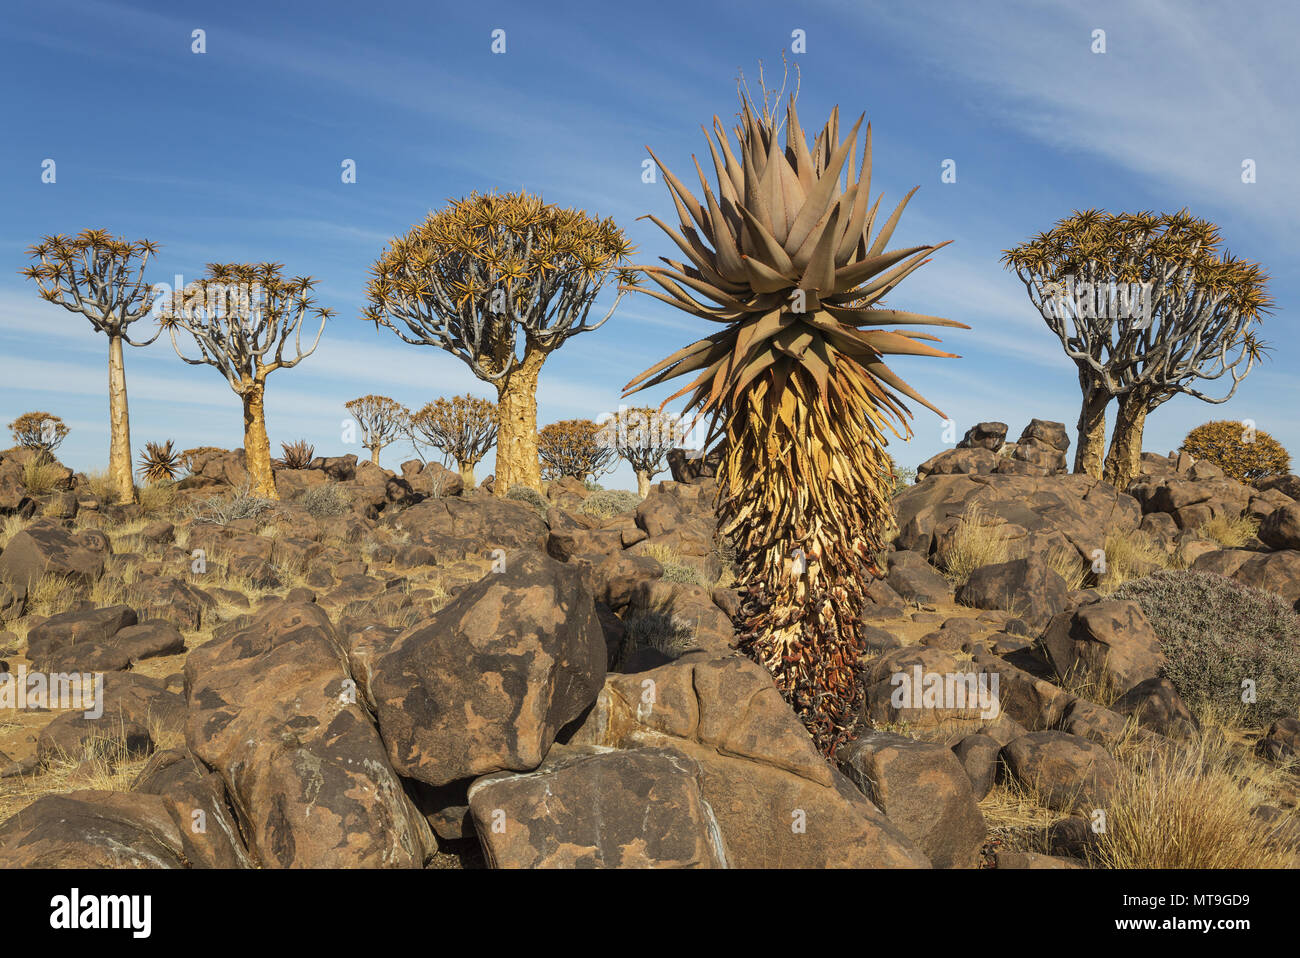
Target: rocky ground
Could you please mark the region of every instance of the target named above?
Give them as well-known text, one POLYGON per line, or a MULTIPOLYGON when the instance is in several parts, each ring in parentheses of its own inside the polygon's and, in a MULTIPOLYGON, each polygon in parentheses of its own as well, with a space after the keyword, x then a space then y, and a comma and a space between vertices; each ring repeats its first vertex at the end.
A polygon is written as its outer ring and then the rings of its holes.
POLYGON ((1165 644, 1137 602, 1114 591, 1158 569, 1202 569, 1300 604, 1300 479, 1289 475, 1253 487, 1229 480, 1210 464, 1146 455, 1144 475, 1125 493, 1065 470, 1066 430, 1035 420, 1012 446, 1000 424, 980 424, 960 445, 920 466, 920 480, 896 496, 897 529, 862 621, 865 704, 858 736, 827 763, 761 668, 733 652, 730 613, 738 605, 729 553, 715 538, 709 466, 674 460, 675 481, 656 484, 645 500, 560 480, 542 498, 498 499, 439 466, 410 461, 396 474, 346 456, 278 472, 279 503, 250 500, 240 452, 209 451, 180 484, 144 490, 139 506, 109 506, 96 478, 31 463, 23 450, 0 455, 0 672, 103 674, 103 715, 0 701, 0 864, 9 867, 503 867, 558 866, 1079 868, 1154 864, 1151 833, 1178 832, 1183 863, 1228 867, 1297 865, 1300 725, 1294 713, 1254 724, 1187 704, 1167 676, 1165 644), (896 676, 998 676, 997 715, 949 700, 898 702, 896 676))

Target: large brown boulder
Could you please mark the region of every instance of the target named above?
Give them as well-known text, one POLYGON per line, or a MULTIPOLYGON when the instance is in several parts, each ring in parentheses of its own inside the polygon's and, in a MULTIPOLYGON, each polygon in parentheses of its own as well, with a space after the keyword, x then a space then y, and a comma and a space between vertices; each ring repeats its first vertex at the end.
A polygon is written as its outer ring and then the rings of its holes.
POLYGON ((605 676, 607 651, 591 593, 576 568, 534 552, 513 555, 502 573, 491 573, 465 590, 427 622, 403 635, 387 652, 374 658, 370 686, 377 717, 391 760, 401 774, 436 786, 500 770, 527 771, 539 767, 560 728, 581 715, 595 700, 605 676))
POLYGON ((0 868, 136 869, 185 867, 185 844, 168 802, 159 795, 87 790, 42 796, 0 825, 0 868))
POLYGON ((215 868, 251 868, 253 863, 245 848, 236 823, 228 808, 229 800, 222 778, 182 748, 156 752, 131 787, 133 792, 161 796, 167 803, 167 810, 179 830, 184 858, 192 867, 215 868))
POLYGON ((973 572, 958 594, 960 603, 976 608, 1004 610, 1013 614, 1039 629, 1068 604, 1069 590, 1063 578, 1049 566, 1042 553, 1034 553, 1027 557, 981 567, 973 572))
POLYGON ((1138 604, 1130 600, 1102 600, 1058 615, 1050 622, 1040 641, 1059 678, 1087 676, 1105 679, 1121 693, 1160 675, 1165 659, 1158 637, 1138 604))
POLYGON ((421 867, 433 841, 426 822, 412 805, 391 766, 348 669, 347 657, 325 612, 312 603, 273 602, 246 627, 198 647, 188 655, 185 672, 189 709, 186 736, 189 749, 222 777, 249 844, 249 853, 263 867, 421 867))
POLYGON ((1006 745, 1001 753, 1007 772, 1024 787, 1036 790, 1040 800, 1047 807, 1063 811, 1082 810, 1103 807, 1112 795, 1117 784, 1119 771, 1117 762, 1101 745, 1082 737, 1064 732, 1046 730, 1026 734, 1006 745))
POLYGON ((724 868, 727 863, 717 820, 704 796, 700 768, 688 756, 669 748, 599 749, 594 747, 555 746, 537 771, 524 776, 501 772, 478 779, 469 789, 469 807, 489 865, 500 868, 724 868))
POLYGON ((508 552, 520 549, 543 550, 549 530, 545 522, 530 505, 520 501, 477 495, 473 497, 445 497, 428 499, 404 509, 385 510, 383 522, 395 529, 411 532, 411 543, 428 545, 437 551, 444 540, 469 541, 480 556, 493 549, 502 549, 508 552))
POLYGON ((942 744, 923 742, 884 731, 863 735, 836 753, 841 768, 899 829, 917 844, 936 868, 974 868, 987 831, 969 776, 954 752, 942 744))
POLYGON ((1261 524, 1258 535, 1261 541, 1272 548, 1282 550, 1300 550, 1300 503, 1291 503, 1273 510, 1261 524))
POLYGON ((689 757, 698 768, 701 793, 716 817, 724 858, 730 867, 926 867, 926 856, 839 771, 827 765, 763 668, 743 657, 716 659, 694 652, 674 662, 636 675, 609 674, 595 706, 569 744, 627 749, 670 749, 689 757))
POLYGON ((0 581, 11 587, 14 592, 25 596, 43 575, 59 576, 87 586, 102 577, 108 549, 106 537, 94 535, 93 531, 74 534, 51 520, 41 519, 33 522, 12 537, 0 555, 0 581))

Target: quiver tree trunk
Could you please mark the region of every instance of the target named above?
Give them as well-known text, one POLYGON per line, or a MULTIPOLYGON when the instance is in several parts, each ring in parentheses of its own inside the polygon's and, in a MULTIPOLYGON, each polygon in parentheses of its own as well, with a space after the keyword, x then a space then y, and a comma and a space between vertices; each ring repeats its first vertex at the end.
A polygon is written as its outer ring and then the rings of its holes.
POLYGON ((264 397, 265 383, 255 381, 246 387, 242 394, 244 417, 244 445, 246 464, 250 477, 251 493, 264 498, 278 499, 271 463, 270 446, 265 424, 264 397))
POLYGON ((109 381, 110 437, 109 478, 113 496, 117 503, 126 504, 134 501, 134 490, 131 462, 131 446, 127 392, 124 367, 123 338, 119 335, 110 335, 109 340, 109 381))
POLYGON ((1085 377, 1080 375, 1084 396, 1077 425, 1078 435, 1074 473, 1087 475, 1100 480, 1103 474, 1103 460, 1105 453, 1106 409, 1112 397, 1106 390, 1090 387, 1085 377))
POLYGON ((475 470, 476 462, 465 461, 458 465, 458 470, 464 484, 466 490, 474 488, 476 483, 475 470))
POLYGON ((853 669, 864 648, 857 627, 867 584, 881 573, 872 557, 884 547, 884 531, 891 515, 887 496, 889 467, 877 421, 869 409, 858 403, 842 372, 834 375, 830 401, 813 403, 818 387, 803 369, 795 369, 781 394, 773 396, 766 377, 744 392, 727 420, 726 451, 719 470, 720 533, 736 540, 742 601, 738 620, 741 649, 766 667, 825 755, 849 734, 862 701, 862 687, 853 669))
POLYGON ((493 492, 497 497, 504 497, 512 486, 521 485, 541 492, 541 474, 537 443, 537 404, 536 393, 539 374, 546 355, 539 350, 530 349, 519 364, 497 382, 498 396, 498 422, 496 464, 493 492))
POLYGON ((1130 393, 1122 399, 1117 415, 1109 451, 1105 461, 1103 479, 1123 492, 1141 471, 1141 456, 1144 427, 1149 408, 1144 395, 1130 393))
POLYGON ((643 499, 649 495, 651 483, 651 478, 650 473, 646 470, 634 470, 637 484, 637 493, 639 497, 643 499))

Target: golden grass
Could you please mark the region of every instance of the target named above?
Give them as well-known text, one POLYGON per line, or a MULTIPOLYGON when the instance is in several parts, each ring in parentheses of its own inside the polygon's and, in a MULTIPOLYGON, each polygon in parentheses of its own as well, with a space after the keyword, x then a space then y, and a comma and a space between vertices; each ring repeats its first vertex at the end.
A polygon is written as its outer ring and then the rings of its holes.
POLYGON ((1002 520, 988 515, 979 503, 972 503, 966 508, 952 532, 943 555, 942 572, 958 588, 966 583, 975 570, 984 566, 1009 561, 1011 557, 1011 545, 1001 528, 1006 524, 1002 520))
POLYGON ((1207 520, 1197 527, 1196 534, 1199 538, 1206 539, 1217 544, 1222 548, 1238 548, 1243 546, 1258 533, 1260 522, 1259 517, 1243 513, 1237 517, 1217 516, 1207 520))
POLYGON ((1105 561, 1105 571, 1098 576, 1098 590, 1109 594, 1129 580, 1142 577, 1154 571, 1170 568, 1173 564, 1172 558, 1150 535, 1139 529, 1124 530, 1113 526, 1107 533, 1104 543, 1105 561))
POLYGON ((1120 767, 1117 789, 1106 809, 1106 828, 1097 838, 1092 864, 1102 868, 1129 869, 1186 868, 1207 869, 1296 867, 1299 849, 1269 842, 1271 826, 1253 817, 1250 811, 1272 798, 1266 780, 1287 774, 1286 769, 1268 769, 1224 735, 1206 734, 1185 747, 1156 751, 1131 742, 1116 749, 1120 767))
POLYGON ((23 518, 17 515, 0 517, 0 549, 6 547, 13 536, 27 527, 31 520, 23 518))
POLYGON ((23 467, 23 477, 21 481, 27 491, 35 495, 41 495, 54 491, 60 482, 64 479, 65 469, 54 461, 43 461, 38 457, 33 456, 27 460, 23 467))
POLYGON ((170 516, 175 509, 177 501, 177 492, 174 483, 167 482, 138 487, 137 492, 138 502, 143 515, 151 517, 170 516))
POLYGON ((102 504, 113 502, 114 488, 107 469, 85 473, 86 479, 85 484, 92 496, 102 504))
POLYGON ((1069 547, 1057 546, 1051 550, 1047 557, 1047 565, 1061 576, 1070 591, 1075 591, 1083 588, 1091 570, 1084 562, 1075 549, 1069 547))

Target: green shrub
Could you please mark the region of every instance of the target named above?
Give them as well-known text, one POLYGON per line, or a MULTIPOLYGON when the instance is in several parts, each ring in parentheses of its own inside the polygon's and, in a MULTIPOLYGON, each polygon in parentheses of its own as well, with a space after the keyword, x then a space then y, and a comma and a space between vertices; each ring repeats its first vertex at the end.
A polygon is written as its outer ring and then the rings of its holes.
POLYGON ((549 505, 539 492, 527 486, 516 485, 511 487, 508 491, 505 498, 526 503, 531 506, 541 515, 545 515, 549 505))
POLYGON ((322 519, 343 515, 351 510, 352 500, 348 493, 336 483, 328 482, 309 488, 302 493, 297 500, 313 518, 322 519))
POLYGON ((1137 601, 1159 637, 1167 661, 1164 672, 1192 708, 1211 704, 1256 725, 1284 715, 1295 716, 1300 705, 1300 619, 1280 596, 1240 585, 1220 575, 1184 570, 1159 572, 1127 582, 1114 592, 1114 597, 1137 601), (1255 683, 1255 703, 1242 703, 1242 682, 1248 678, 1255 683))
POLYGON ((578 508, 578 512, 600 519, 607 519, 617 515, 635 510, 641 499, 633 492, 625 490, 603 490, 593 493, 584 500, 578 508))
POLYGON ((1230 421, 1213 421, 1194 428, 1186 437, 1181 449, 1199 460, 1205 460, 1220 467, 1226 475, 1241 482, 1246 482, 1287 473, 1290 467, 1290 455, 1278 441, 1263 431, 1249 429, 1240 422, 1230 421))

